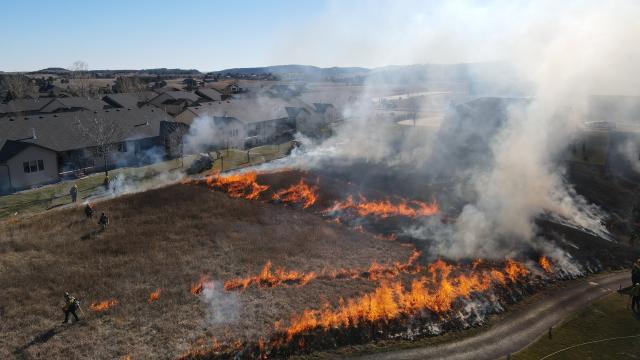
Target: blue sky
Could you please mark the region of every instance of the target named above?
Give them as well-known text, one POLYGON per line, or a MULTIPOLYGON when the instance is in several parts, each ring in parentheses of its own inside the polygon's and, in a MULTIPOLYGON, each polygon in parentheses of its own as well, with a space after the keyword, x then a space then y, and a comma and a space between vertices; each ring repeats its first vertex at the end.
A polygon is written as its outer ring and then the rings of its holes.
POLYGON ((0 12, 0 30, 3 53, 0 57, 0 71, 32 70, 51 66, 68 67, 78 59, 88 63, 90 69, 100 69, 169 67, 194 68, 201 70, 214 70, 231 67, 271 65, 272 55, 282 37, 294 30, 312 21, 328 7, 327 1, 297 1, 289 0, 267 1, 224 1, 184 0, 180 1, 122 0, 99 1, 83 0, 50 1, 38 0, 4 0, 0 12))

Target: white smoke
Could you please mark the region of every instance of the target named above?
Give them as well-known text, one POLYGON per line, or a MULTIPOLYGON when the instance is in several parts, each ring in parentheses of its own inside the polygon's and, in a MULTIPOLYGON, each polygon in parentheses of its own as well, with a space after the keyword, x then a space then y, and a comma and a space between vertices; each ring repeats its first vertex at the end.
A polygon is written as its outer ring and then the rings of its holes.
POLYGON ((235 292, 225 292, 221 281, 214 281, 212 282, 205 282, 202 293, 202 300, 209 305, 209 311, 207 314, 208 321, 212 324, 224 324, 237 322, 240 315, 240 304, 238 296, 235 292))
MULTIPOLYGON (((456 1, 438 4, 408 1, 386 2, 381 6, 334 2, 328 14, 282 43, 293 45, 285 54, 293 57, 322 49, 326 41, 333 41, 332 52, 318 54, 321 63, 370 65, 501 60, 508 62, 529 90, 530 97, 526 103, 507 107, 505 119, 491 136, 486 136, 488 156, 482 165, 472 164, 457 171, 451 181, 460 181, 459 191, 472 193, 454 225, 446 227, 434 220, 427 220, 424 226, 406 230, 414 236, 437 240, 432 248, 439 254, 454 257, 483 256, 492 257, 507 256, 528 247, 540 247, 534 219, 543 215, 603 237, 609 236, 603 224, 605 214, 576 193, 567 181, 560 161, 561 155, 586 119, 585 100, 592 94, 634 94, 640 87, 640 78, 634 68, 640 59, 640 48, 633 46, 640 35, 640 3, 627 1, 601 2, 557 2, 545 1, 529 3, 495 2, 472 3, 456 1), (342 36, 341 29, 350 28, 349 36, 342 36), (366 16, 353 16, 362 11, 366 16)), ((455 141, 444 143, 425 136, 396 132, 397 126, 385 119, 377 119, 376 105, 370 101, 378 88, 370 82, 363 90, 362 100, 344 111, 350 117, 332 138, 319 147, 307 151, 305 160, 293 159, 307 167, 320 166, 330 156, 336 164, 355 160, 392 166, 403 165, 427 169, 431 175, 443 172, 460 159, 450 155, 442 162, 442 147, 456 147, 455 141)))

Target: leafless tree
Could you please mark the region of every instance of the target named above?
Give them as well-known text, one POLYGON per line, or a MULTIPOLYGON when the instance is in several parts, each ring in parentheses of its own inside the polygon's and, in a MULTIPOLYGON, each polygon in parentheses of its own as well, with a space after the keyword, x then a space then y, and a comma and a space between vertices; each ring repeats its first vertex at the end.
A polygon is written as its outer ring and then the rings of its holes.
POLYGON ((188 132, 189 130, 187 125, 182 123, 177 122, 175 123, 168 123, 171 127, 167 129, 167 133, 165 136, 165 144, 167 152, 170 156, 180 160, 181 163, 181 167, 184 166, 183 157, 184 159, 184 137, 188 132))
POLYGON ((26 97, 28 95, 32 95, 34 91, 34 87, 31 81, 27 76, 18 74, 9 74, 1 77, 0 80, 0 88, 6 89, 10 98, 14 99, 18 99, 26 97))
POLYGON ((95 93, 97 91, 93 87, 90 81, 90 75, 88 71, 88 64, 83 61, 75 61, 70 68, 71 73, 70 75, 73 80, 74 90, 78 95, 83 97, 87 97, 95 93))
POLYGON ((108 162, 109 154, 117 148, 118 144, 118 140, 122 139, 124 134, 122 129, 114 118, 110 118, 98 113, 93 113, 91 117, 83 119, 84 120, 77 119, 77 125, 79 130, 82 135, 91 140, 95 147, 96 155, 102 157, 105 175, 108 176, 108 162))
POLYGON ((145 90, 145 87, 138 77, 126 76, 121 76, 116 78, 115 83, 113 86, 113 91, 118 93, 137 92, 145 90))

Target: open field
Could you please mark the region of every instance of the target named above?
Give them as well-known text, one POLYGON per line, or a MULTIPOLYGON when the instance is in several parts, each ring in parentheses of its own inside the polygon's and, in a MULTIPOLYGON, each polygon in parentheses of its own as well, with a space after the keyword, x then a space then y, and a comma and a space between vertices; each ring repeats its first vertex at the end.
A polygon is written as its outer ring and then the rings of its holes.
POLYGON ((111 224, 105 232, 99 232, 95 221, 85 220, 80 207, 65 209, 42 216, 4 221, 0 226, 0 287, 1 321, 0 358, 113 358, 129 355, 133 358, 173 358, 190 348, 191 342, 200 337, 246 336, 250 338, 272 326, 274 322, 323 298, 333 302, 339 296, 352 296, 358 292, 371 290, 376 284, 366 280, 328 283, 321 279, 308 284, 303 292, 294 287, 279 287, 266 292, 253 288, 229 295, 195 296, 188 291, 203 274, 215 281, 257 273, 269 259, 275 265, 305 271, 319 271, 325 267, 368 267, 373 258, 382 263, 405 260, 411 250, 394 242, 382 241, 369 235, 351 232, 341 225, 327 222, 312 214, 297 212, 277 205, 231 199, 226 195, 199 186, 175 185, 167 188, 126 196, 97 204, 97 211, 110 214, 111 224), (81 299, 85 313, 80 324, 62 326, 62 294, 66 289, 81 299), (115 299, 118 305, 101 313, 90 312, 88 307, 91 302, 115 299), (150 292, 162 288, 160 298, 151 304, 147 303, 150 292))

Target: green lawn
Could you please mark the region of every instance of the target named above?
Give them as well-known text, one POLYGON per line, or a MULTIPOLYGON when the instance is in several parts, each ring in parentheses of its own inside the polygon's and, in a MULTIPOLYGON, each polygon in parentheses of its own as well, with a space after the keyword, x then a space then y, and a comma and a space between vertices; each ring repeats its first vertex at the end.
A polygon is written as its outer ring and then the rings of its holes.
MULTIPOLYGON (((561 349, 588 342, 632 335, 640 335, 640 316, 634 315, 628 307, 629 298, 625 295, 614 293, 603 298, 586 309, 580 312, 553 330, 551 340, 547 334, 521 352, 514 355, 511 359, 518 360, 540 359, 561 349)), ((574 359, 578 360, 587 359, 640 359, 640 337, 612 340, 579 346, 559 353, 546 359, 574 359)))
MULTIPOLYGON (((15 215, 33 214, 52 209, 70 203, 69 190, 73 183, 77 184, 79 191, 79 202, 100 190, 104 177, 103 173, 96 173, 84 178, 65 181, 0 197, 0 219, 15 215)), ((224 170, 235 169, 257 164, 284 156, 291 147, 291 142, 278 145, 267 145, 254 148, 249 150, 249 163, 246 150, 231 149, 221 151, 224 160, 217 159, 214 163, 214 169, 220 170, 224 161, 224 170)), ((144 181, 159 174, 186 169, 197 156, 191 155, 184 157, 183 161, 176 159, 136 168, 124 168, 108 171, 111 179, 115 178, 118 174, 126 174, 128 178, 137 181, 144 181)))

